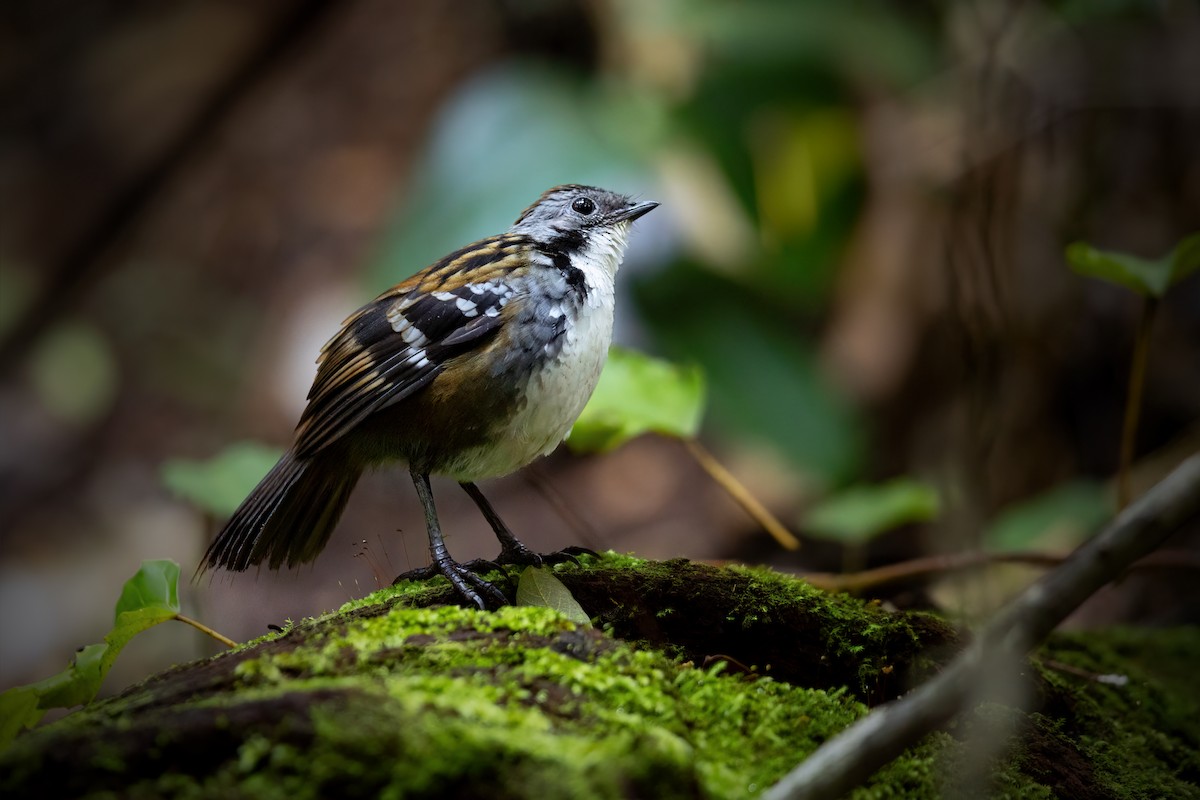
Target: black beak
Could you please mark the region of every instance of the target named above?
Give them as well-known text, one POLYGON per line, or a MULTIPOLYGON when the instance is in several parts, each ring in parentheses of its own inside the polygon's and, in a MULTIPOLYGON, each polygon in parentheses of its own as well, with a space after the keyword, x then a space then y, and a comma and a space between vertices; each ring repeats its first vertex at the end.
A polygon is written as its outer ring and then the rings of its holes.
POLYGON ((642 202, 616 212, 610 218, 611 222, 629 221, 633 221, 651 211, 660 204, 656 202, 642 202))

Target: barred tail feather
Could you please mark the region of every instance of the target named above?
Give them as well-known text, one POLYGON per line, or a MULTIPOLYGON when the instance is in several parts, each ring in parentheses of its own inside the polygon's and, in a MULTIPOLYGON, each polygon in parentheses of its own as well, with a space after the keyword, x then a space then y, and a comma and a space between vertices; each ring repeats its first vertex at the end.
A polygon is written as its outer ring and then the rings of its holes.
POLYGON ((330 537, 361 474, 361 470, 328 456, 300 460, 290 449, 241 504, 209 547, 197 571, 198 575, 210 568, 223 568, 233 571, 244 571, 250 566, 266 562, 271 569, 277 569, 285 563, 290 567, 312 561, 321 551, 330 537))

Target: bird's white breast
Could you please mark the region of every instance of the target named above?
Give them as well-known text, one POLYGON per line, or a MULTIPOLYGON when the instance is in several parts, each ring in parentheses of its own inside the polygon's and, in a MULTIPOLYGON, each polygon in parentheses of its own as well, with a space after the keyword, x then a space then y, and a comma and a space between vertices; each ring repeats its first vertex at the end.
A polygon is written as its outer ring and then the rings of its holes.
POLYGON ((568 299, 550 309, 550 316, 566 316, 565 328, 555 354, 532 369, 522 400, 504 426, 494 432, 488 445, 463 454, 454 478, 472 480, 509 474, 555 449, 569 432, 597 385, 612 340, 614 305, 614 278, 625 246, 627 226, 596 242, 572 261, 583 272, 587 291, 583 302, 574 307, 568 299))

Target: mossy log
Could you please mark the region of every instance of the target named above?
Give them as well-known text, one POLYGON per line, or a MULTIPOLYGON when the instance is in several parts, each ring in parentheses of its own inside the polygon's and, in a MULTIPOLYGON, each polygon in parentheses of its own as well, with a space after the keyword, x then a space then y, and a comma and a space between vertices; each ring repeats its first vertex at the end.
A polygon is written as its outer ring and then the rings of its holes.
MULTIPOLYGON (((927 676, 958 649, 959 634, 934 615, 891 613, 876 603, 827 594, 768 570, 711 567, 682 561, 655 563, 611 556, 555 569, 596 626, 578 626, 550 608, 508 607, 492 613, 458 607, 441 581, 393 587, 210 659, 179 666, 19 738, 0 758, 0 789, 6 797, 463 797, 467 798, 628 797, 752 797, 850 722, 927 676)), ((1200 634, 1193 630, 1172 633, 1116 632, 1059 637, 1046 652, 1067 671, 1031 664, 1026 679, 1036 690, 1036 708, 1029 712, 992 704, 973 712, 949 731, 926 738, 855 793, 863 797, 972 796, 981 789, 1009 797, 1196 797, 1200 766, 1200 708, 1189 674, 1200 660, 1200 634), (972 745, 984 730, 1008 744, 984 757, 972 745), (1096 682, 1093 674, 1121 674, 1129 679, 1125 687, 1096 682)))

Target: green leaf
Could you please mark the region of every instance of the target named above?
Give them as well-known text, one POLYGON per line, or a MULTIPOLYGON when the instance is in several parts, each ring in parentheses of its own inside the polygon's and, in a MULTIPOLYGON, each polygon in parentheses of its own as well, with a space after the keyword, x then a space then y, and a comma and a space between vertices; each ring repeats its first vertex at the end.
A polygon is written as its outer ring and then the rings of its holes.
POLYGON ((596 389, 566 441, 572 451, 584 453, 608 451, 643 433, 652 432, 683 438, 694 436, 700 424, 705 400, 705 381, 701 370, 695 366, 678 365, 615 346, 610 353, 596 389))
POLYGON ((985 534, 984 541, 989 550, 1009 551, 1054 545, 1066 548, 1078 545, 1113 515, 1113 502, 1103 485, 1097 482, 1080 480, 1066 483, 1006 508, 993 520, 985 534))
POLYGON ((0 749, 11 742, 23 729, 32 727, 37 724, 45 713, 39 706, 39 694, 34 686, 20 686, 0 693, 0 749))
POLYGON ((862 543, 903 524, 934 519, 940 510, 937 492, 928 485, 909 478, 898 478, 881 484, 853 486, 824 499, 813 507, 803 516, 802 525, 812 535, 846 543, 862 543))
POLYGON ((1080 242, 1070 244, 1066 250, 1066 257, 1072 269, 1077 273, 1126 287, 1144 296, 1161 298, 1170 287, 1200 268, 1200 234, 1194 234, 1185 238, 1166 256, 1157 260, 1148 260, 1124 253, 1100 250, 1086 243, 1080 242))
POLYGON ((144 561, 138 572, 125 583, 115 609, 115 619, 119 625, 122 613, 133 612, 148 608, 159 608, 175 613, 179 613, 178 586, 180 567, 176 562, 169 560, 144 561))
POLYGON ((90 702, 97 694, 105 677, 126 643, 138 633, 162 622, 175 618, 179 612, 178 589, 179 566, 173 560, 144 561, 138 572, 126 582, 115 608, 115 623, 102 642, 81 648, 65 671, 33 684, 16 687, 0 694, 0 749, 10 743, 20 730, 37 724, 46 709, 80 705, 90 702))
POLYGON ((66 708, 90 702, 99 690, 104 677, 116 654, 109 658, 111 647, 106 643, 86 645, 76 653, 70 666, 64 671, 32 685, 38 695, 39 707, 43 709, 56 708, 66 708))
POLYGON ((258 443, 246 441, 231 445, 210 459, 200 461, 180 459, 167 460, 162 466, 160 474, 165 485, 174 493, 214 516, 223 517, 230 515, 255 486, 275 464, 281 455, 281 451, 258 443))
POLYGON ((522 573, 519 581, 516 599, 516 605, 547 607, 555 610, 581 626, 591 627, 590 619, 565 585, 555 577, 548 568, 527 567, 522 573))

